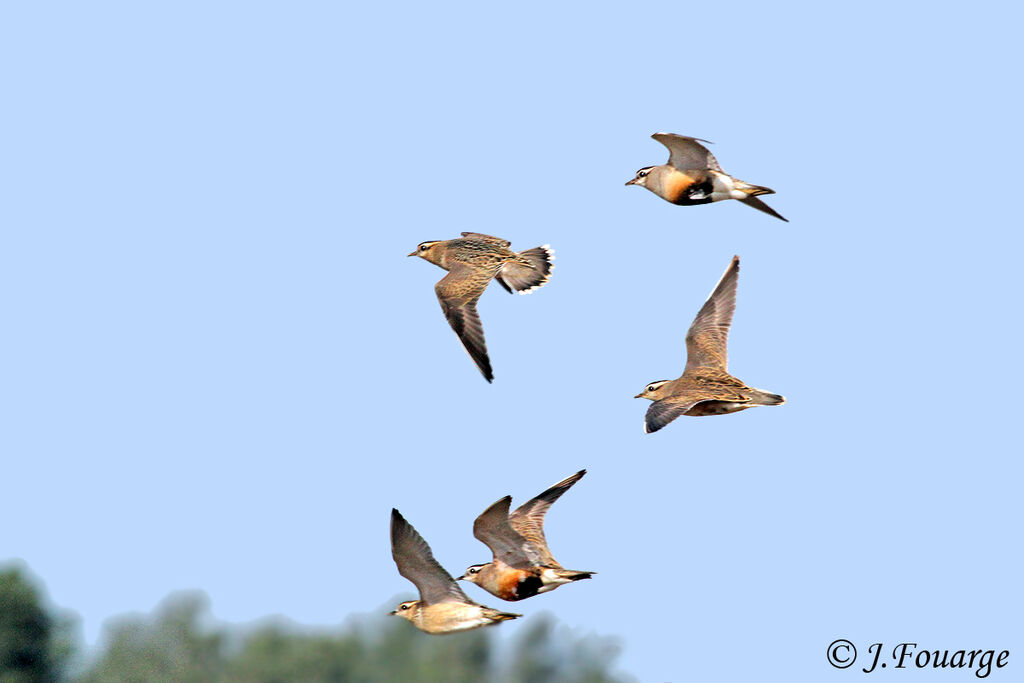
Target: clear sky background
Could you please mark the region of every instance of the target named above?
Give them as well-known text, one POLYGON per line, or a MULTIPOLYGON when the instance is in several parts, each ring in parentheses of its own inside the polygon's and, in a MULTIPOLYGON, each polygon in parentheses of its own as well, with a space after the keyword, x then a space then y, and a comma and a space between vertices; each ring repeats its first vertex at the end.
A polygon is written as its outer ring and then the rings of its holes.
MULTIPOLYGON (((0 450, 0 558, 21 558, 43 579, 54 602, 77 611, 90 644, 111 614, 150 609, 171 590, 207 590, 218 618, 242 622, 278 612, 306 624, 332 625, 414 595, 389 556, 388 519, 394 505, 418 528, 453 575, 490 556, 471 534, 473 517, 505 493, 519 503, 582 467, 590 473, 548 513, 548 540, 564 566, 600 572, 595 578, 512 606, 467 585, 475 600, 528 614, 548 610, 575 628, 622 639, 621 667, 644 680, 852 680, 864 674, 830 668, 824 650, 834 639, 939 648, 1012 649, 1003 681, 1024 672, 1021 581, 1020 306, 1021 9, 1015 3, 642 3, 586 4, 122 3, 7 3, 0 12, 3 105, 0 159, 0 450), (654 436, 641 431, 646 402, 631 398, 649 381, 677 377, 685 361, 683 334, 734 253, 742 260, 729 370, 752 385, 786 395, 788 404, 724 417, 680 419, 654 436), (491 287, 479 303, 496 379, 485 383, 443 319, 432 288, 444 271, 407 255, 420 241, 453 238, 466 229, 506 237, 520 250, 550 242, 558 256, 551 283, 525 298, 491 287), (656 130, 706 137, 727 172, 778 191, 767 201, 792 222, 785 224, 735 202, 678 208, 625 183, 641 167, 666 161, 656 130)), ((942 674, 904 671, 912 681, 942 674)))

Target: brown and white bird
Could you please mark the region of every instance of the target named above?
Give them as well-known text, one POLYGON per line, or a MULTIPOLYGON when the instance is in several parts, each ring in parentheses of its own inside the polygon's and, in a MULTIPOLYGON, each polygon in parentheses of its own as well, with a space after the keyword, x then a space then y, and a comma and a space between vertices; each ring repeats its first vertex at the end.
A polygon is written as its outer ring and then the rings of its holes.
POLYGON ((736 199, 754 208, 787 222, 789 221, 756 197, 760 195, 775 193, 772 189, 747 183, 725 173, 709 150, 700 143, 708 141, 670 133, 656 133, 651 136, 666 146, 671 153, 668 163, 658 166, 651 166, 640 169, 634 178, 624 184, 644 187, 666 200, 677 205, 690 205, 703 204, 730 199, 736 199))
POLYGON ((657 431, 681 415, 700 416, 727 414, 758 406, 784 404, 785 397, 750 387, 727 372, 727 348, 728 334, 735 308, 740 257, 735 256, 712 293, 698 313, 686 335, 687 361, 683 374, 678 379, 653 382, 634 398, 644 398, 654 401, 646 413, 645 432, 649 433, 657 431))
POLYGON ((582 470, 546 490, 509 514, 511 496, 507 496, 494 503, 474 521, 474 536, 492 550, 493 560, 489 563, 471 566, 460 579, 474 583, 496 596, 508 601, 515 601, 553 590, 566 583, 589 578, 597 572, 566 570, 554 559, 548 547, 543 531, 543 521, 548 508, 566 491, 587 473, 582 470))
POLYGON ((451 576, 434 558, 428 545, 420 535, 402 516, 397 510, 393 508, 391 518, 391 532, 392 554, 400 574, 412 582, 419 591, 420 599, 401 603, 391 614, 399 616, 409 621, 420 630, 432 634, 445 634, 473 629, 516 618, 523 615, 504 612, 483 606, 469 599, 451 576))
POLYGON ((481 322, 475 304, 493 278, 509 293, 514 291, 525 294, 544 285, 548 280, 553 269, 554 252, 548 244, 518 253, 510 250, 510 241, 478 233, 463 232, 461 238, 444 241, 429 241, 421 243, 409 256, 418 256, 450 272, 435 285, 435 290, 445 316, 470 356, 488 382, 492 382, 493 374, 487 351, 481 322))

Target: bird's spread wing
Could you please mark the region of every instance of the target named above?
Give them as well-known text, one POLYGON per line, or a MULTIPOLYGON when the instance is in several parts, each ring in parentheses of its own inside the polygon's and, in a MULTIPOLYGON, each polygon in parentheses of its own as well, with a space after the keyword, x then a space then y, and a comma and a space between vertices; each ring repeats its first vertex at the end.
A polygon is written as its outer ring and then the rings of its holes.
POLYGON ((696 316, 686 335, 687 358, 686 371, 699 367, 712 367, 725 371, 727 366, 727 348, 728 334, 735 308, 739 266, 739 256, 735 256, 715 288, 696 316))
POLYGON ((397 510, 393 508, 391 519, 391 532, 392 554, 400 574, 416 586, 423 602, 428 605, 443 602, 471 602, 448 572, 435 560, 428 545, 420 535, 402 516, 397 510))
POLYGON ((689 410, 700 400, 695 397, 684 395, 676 395, 654 402, 647 411, 645 419, 645 433, 652 433, 659 430, 669 423, 689 410))
POLYGON ((710 169, 723 172, 717 161, 710 151, 700 143, 708 141, 686 136, 668 133, 656 133, 651 136, 667 147, 670 152, 669 164, 681 171, 710 169))
POLYGON ((543 520, 548 509, 555 501, 586 474, 586 470, 582 470, 554 485, 516 509, 509 517, 509 522, 514 530, 526 539, 533 547, 545 565, 556 567, 560 566, 554 559, 548 547, 543 531, 543 520))
POLYGON ((445 316, 469 355, 489 383, 494 379, 486 347, 482 325, 475 305, 491 278, 490 274, 465 266, 456 266, 435 285, 435 290, 445 316))
POLYGON ((462 232, 461 234, 463 237, 479 239, 483 241, 503 247, 510 247, 511 242, 507 240, 500 238, 480 233, 470 232, 462 232))
POLYGON ((782 220, 785 222, 789 222, 788 220, 764 202, 754 196, 749 196, 739 200, 751 207, 782 220))
POLYGON ((528 568, 542 564, 541 557, 531 547, 529 542, 511 526, 509 519, 510 496, 506 496, 493 504, 475 520, 473 530, 474 536, 489 547, 492 551, 495 561, 500 561, 513 568, 528 568))

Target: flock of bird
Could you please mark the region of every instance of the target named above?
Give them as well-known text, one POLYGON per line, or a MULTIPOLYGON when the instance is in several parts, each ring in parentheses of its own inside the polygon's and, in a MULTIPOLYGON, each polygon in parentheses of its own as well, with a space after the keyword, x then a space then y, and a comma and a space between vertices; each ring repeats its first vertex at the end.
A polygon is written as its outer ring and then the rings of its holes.
MULTIPOLYGON (((656 432, 679 416, 723 415, 754 407, 784 404, 783 396, 751 387, 727 372, 727 339, 735 308, 740 258, 735 255, 711 294, 697 314, 686 335, 687 363, 678 379, 651 382, 636 397, 652 400, 644 421, 645 433, 656 432)), ((409 256, 418 256, 449 272, 434 287, 445 317, 486 380, 494 381, 476 302, 493 279, 507 291, 525 294, 544 285, 550 279, 555 254, 548 244, 516 253, 506 239, 465 231, 458 239, 422 242, 409 256)), ((474 522, 473 535, 491 549, 493 557, 490 563, 470 566, 459 579, 475 584, 507 602, 522 600, 581 579, 588 579, 597 572, 564 569, 552 556, 543 533, 543 519, 549 507, 587 472, 582 470, 551 487, 510 513, 511 496, 505 496, 486 509, 474 522)), ((391 517, 392 555, 400 573, 417 587, 421 599, 401 603, 392 614, 405 618, 421 630, 435 635, 477 628, 522 616, 482 606, 466 596, 456 581, 435 559, 428 545, 395 508, 391 517)), ((658 132, 651 137, 668 147, 671 156, 666 164, 641 168, 626 185, 639 185, 676 205, 694 205, 734 199, 779 219, 787 220, 757 197, 775 192, 769 188, 748 183, 726 174, 699 138, 658 132)))

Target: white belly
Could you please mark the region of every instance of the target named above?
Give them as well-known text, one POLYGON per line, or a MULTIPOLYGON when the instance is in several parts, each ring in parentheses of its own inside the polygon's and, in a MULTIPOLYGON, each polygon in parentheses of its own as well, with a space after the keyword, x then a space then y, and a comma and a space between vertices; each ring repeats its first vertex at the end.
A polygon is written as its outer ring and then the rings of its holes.
POLYGON ((741 199, 747 197, 746 193, 736 189, 735 184, 732 178, 726 175, 716 173, 713 177, 712 188, 713 190, 710 196, 713 202, 731 199, 741 199))
POLYGON ((552 570, 546 567, 542 572, 540 577, 543 585, 538 589, 538 593, 549 592, 547 591, 553 590, 559 586, 570 582, 570 579, 558 575, 552 570))

